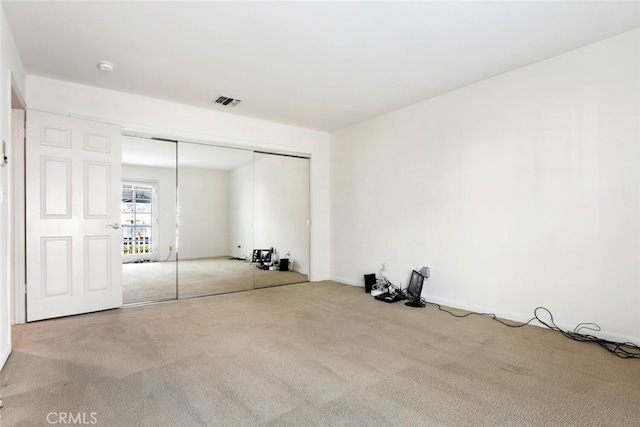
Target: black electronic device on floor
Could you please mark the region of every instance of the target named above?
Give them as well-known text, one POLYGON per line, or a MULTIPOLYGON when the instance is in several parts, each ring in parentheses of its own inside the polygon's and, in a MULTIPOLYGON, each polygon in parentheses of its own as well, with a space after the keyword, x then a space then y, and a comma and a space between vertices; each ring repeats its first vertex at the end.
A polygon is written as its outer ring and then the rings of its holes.
POLYGON ((254 249, 253 251, 252 258, 252 262, 255 263, 261 264, 270 263, 272 251, 269 249, 254 249))
POLYGON ((414 270, 413 269, 411 276, 408 287, 406 290, 406 295, 408 300, 405 304, 406 306, 415 307, 425 307, 427 303, 422 300, 421 295, 423 284, 425 277, 420 273, 414 270))
POLYGON ((389 303, 393 303, 404 299, 406 298, 401 294, 403 293, 396 293, 386 292, 381 294, 374 297, 375 299, 389 303))
POLYGON ((366 293, 371 293, 371 291, 376 283, 376 275, 374 274, 365 274, 364 276, 365 290, 366 293))

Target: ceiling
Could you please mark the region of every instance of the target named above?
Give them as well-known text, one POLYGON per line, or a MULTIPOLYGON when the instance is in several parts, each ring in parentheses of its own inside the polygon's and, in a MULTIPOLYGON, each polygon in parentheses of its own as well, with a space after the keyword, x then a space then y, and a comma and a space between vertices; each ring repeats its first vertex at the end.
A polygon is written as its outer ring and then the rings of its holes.
POLYGON ((28 74, 75 82, 239 115, 330 132, 464 86, 640 27, 640 1, 516 1, 332 2, 104 1, 2 1, 6 16, 28 74), (216 106, 211 101, 222 95, 243 100, 235 107, 216 106), (97 61, 108 60, 117 66, 110 74, 98 70, 97 61))

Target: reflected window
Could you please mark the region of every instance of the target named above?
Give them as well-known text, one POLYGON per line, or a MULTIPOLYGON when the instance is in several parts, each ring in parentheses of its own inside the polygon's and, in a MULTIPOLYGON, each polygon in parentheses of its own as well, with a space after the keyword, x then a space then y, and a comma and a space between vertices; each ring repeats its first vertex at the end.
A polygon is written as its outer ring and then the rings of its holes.
POLYGON ((142 184, 127 182, 123 182, 122 187, 122 202, 121 219, 123 255, 131 255, 150 254, 154 252, 154 237, 155 211, 153 208, 154 203, 155 187, 150 184, 142 184))

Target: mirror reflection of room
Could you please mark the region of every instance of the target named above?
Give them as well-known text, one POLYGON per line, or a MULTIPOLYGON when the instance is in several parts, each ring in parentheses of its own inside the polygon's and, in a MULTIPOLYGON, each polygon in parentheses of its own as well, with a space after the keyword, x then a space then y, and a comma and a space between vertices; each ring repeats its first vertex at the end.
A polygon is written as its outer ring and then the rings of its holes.
POLYGON ((178 221, 179 249, 178 286, 179 298, 218 294, 308 281, 309 259, 309 160, 208 145, 180 142, 178 148, 179 217, 178 221))
POLYGON ((255 249, 262 253, 262 265, 255 274, 254 287, 259 288, 287 284, 299 283, 308 281, 309 269, 309 159, 296 157, 256 152, 254 156, 254 183, 255 225, 254 233, 255 249))
POLYGON ((124 304, 129 304, 176 299, 177 294, 176 281, 177 268, 176 263, 176 243, 175 228, 176 206, 176 143, 135 137, 122 136, 122 196, 121 213, 123 300, 124 304))
POLYGON ((309 281, 309 159, 254 152, 247 150, 187 142, 177 142, 123 136, 122 222, 123 298, 125 304, 149 302, 227 293, 309 281))
POLYGON ((178 281, 179 298, 187 298, 253 289, 253 278, 254 270, 250 265, 250 256, 252 245, 253 176, 252 171, 253 155, 252 151, 185 142, 179 142, 178 153, 179 212, 178 217, 179 255, 178 281), (241 229, 241 240, 231 238, 236 229, 241 229), (251 173, 237 178, 237 170, 246 170, 251 173), (248 194, 248 198, 238 196, 248 194))

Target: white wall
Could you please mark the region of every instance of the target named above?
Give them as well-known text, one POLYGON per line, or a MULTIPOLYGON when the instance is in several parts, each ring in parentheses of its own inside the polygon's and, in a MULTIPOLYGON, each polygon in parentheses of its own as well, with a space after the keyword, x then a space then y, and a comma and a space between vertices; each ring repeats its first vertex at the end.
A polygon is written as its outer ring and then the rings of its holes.
POLYGON ((558 323, 572 328, 579 322, 597 322, 603 329, 603 336, 640 340, 640 29, 487 80, 368 121, 333 134, 331 146, 331 276, 346 283, 361 284, 364 273, 377 273, 382 263, 387 262, 390 281, 406 283, 411 268, 430 265, 433 276, 425 282, 423 297, 455 307, 492 312, 510 319, 527 320, 539 304, 551 309, 558 323))
POLYGON ((180 166, 178 171, 179 195, 178 222, 179 237, 178 244, 178 260, 226 256, 230 256, 229 249, 229 173, 225 171, 180 166))
POLYGON ((321 132, 259 120, 147 98, 139 96, 34 76, 27 76, 28 93, 27 102, 30 108, 101 119, 133 129, 161 134, 165 136, 177 136, 183 140, 206 141, 225 144, 236 147, 255 148, 267 151, 304 153, 311 155, 311 214, 312 218, 311 237, 312 252, 311 267, 311 280, 323 280, 329 278, 329 133, 321 132))
MULTIPOLYGON (((11 279, 14 275, 11 252, 12 232, 11 228, 13 207, 11 205, 13 183, 11 180, 12 168, 11 164, 0 168, 0 187, 4 193, 3 202, 0 206, 0 369, 4 364, 11 351, 11 279)), ((4 10, 0 6, 0 135, 2 140, 6 142, 7 150, 11 149, 11 96, 12 80, 22 96, 26 95, 25 78, 24 68, 4 14, 4 10)), ((13 160, 12 153, 8 152, 9 162, 13 160)))
MULTIPOLYGON (((175 260, 176 234, 176 170, 171 168, 166 168, 136 165, 122 164, 122 181, 147 182, 151 182, 155 184, 156 188, 156 202, 157 234, 156 251, 153 255, 152 259, 156 261, 171 260, 175 260), (173 247, 174 251, 169 251, 169 246, 173 247)), ((125 262, 130 259, 147 258, 148 254, 137 257, 133 255, 125 257, 125 262)))

